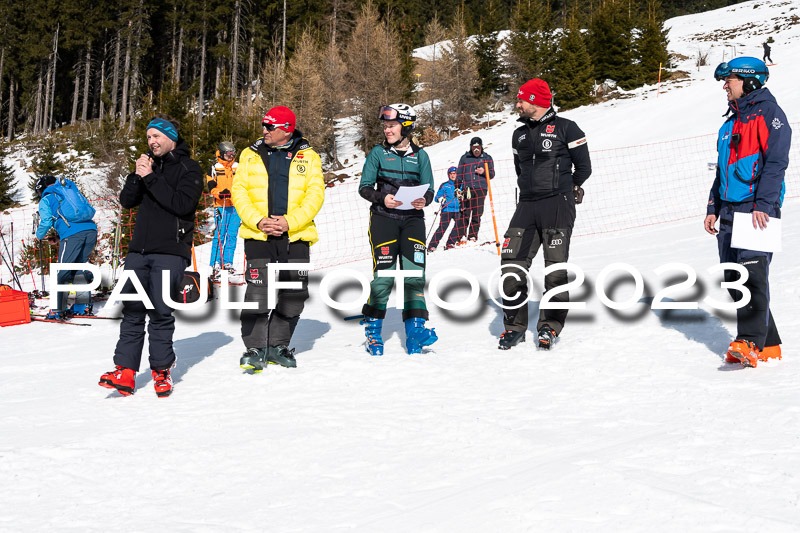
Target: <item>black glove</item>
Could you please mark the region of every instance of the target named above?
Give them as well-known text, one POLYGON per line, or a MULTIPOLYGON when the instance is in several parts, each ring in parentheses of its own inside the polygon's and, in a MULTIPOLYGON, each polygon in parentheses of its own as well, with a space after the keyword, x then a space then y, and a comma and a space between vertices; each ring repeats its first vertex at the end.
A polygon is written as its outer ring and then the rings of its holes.
POLYGON ((219 197, 224 199, 229 198, 230 198, 231 193, 230 192, 228 189, 224 189, 219 193, 219 197))
POLYGON ((574 184, 573 191, 575 202, 577 204, 583 203, 582 202, 584 195, 584 190, 579 186, 574 184))

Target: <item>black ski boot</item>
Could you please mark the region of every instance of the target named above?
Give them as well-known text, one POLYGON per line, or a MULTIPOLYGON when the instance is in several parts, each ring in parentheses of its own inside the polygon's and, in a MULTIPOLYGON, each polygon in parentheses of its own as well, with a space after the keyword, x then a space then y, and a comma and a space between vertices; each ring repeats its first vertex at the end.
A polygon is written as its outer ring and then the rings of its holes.
POLYGON ((538 346, 540 349, 549 350, 554 342, 556 336, 555 332, 547 326, 544 326, 538 330, 538 346))
POLYGON ((518 331, 506 330, 501 336, 499 342, 498 349, 507 350, 513 347, 522 342, 525 342, 525 331, 518 331))
POLYGON ((240 367, 246 370, 253 370, 254 373, 258 373, 262 372, 264 367, 267 363, 266 359, 267 353, 267 348, 251 348, 245 353, 244 353, 240 360, 240 367))
POLYGON ((270 364, 275 364, 290 368, 296 368, 297 364, 294 355, 294 349, 289 350, 287 346, 283 345, 278 346, 270 346, 267 355, 267 362, 270 364))

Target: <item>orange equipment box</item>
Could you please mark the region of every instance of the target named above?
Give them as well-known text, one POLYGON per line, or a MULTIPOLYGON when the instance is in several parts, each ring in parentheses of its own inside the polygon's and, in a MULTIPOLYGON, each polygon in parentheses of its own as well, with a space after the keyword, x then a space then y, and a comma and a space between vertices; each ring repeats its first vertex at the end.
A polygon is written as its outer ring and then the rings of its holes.
POLYGON ((6 326, 30 323, 30 314, 28 293, 15 290, 6 285, 0 285, 0 326, 6 326))

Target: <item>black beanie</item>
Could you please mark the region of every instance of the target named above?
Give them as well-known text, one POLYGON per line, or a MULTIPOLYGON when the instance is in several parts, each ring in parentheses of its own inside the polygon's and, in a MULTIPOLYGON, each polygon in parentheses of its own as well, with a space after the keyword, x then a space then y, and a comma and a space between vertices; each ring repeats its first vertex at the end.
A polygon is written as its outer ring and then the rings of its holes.
POLYGON ((473 137, 470 143, 470 147, 471 147, 477 144, 478 146, 479 144, 482 148, 482 141, 480 137, 473 137))

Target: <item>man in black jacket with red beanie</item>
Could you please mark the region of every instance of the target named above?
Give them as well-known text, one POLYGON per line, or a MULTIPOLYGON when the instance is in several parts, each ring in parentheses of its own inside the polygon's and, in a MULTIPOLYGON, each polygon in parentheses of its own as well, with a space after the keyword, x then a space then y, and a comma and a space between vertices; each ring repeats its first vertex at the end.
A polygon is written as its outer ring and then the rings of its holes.
MULTIPOLYGON (((543 250, 545 267, 568 261, 570 240, 576 214, 575 204, 582 202, 583 192, 581 186, 591 173, 591 163, 585 135, 574 122, 557 116, 552 106, 552 97, 548 84, 539 78, 524 83, 518 93, 516 106, 522 124, 512 135, 512 149, 520 194, 520 200, 504 237, 501 259, 501 270, 506 276, 503 283, 504 324, 505 330, 499 341, 499 349, 508 349, 524 341, 528 323, 528 288, 526 275, 540 246, 543 250)), ((540 310, 537 327, 539 348, 549 349, 563 328, 567 313, 565 309, 540 310)), ((546 274, 544 286, 546 291, 568 283, 567 271, 562 269, 546 274)), ((566 291, 552 296, 551 302, 568 302, 569 296, 566 291)))
MULTIPOLYGON (((173 348, 174 319, 171 308, 162 299, 162 272, 168 272, 168 293, 174 297, 191 258, 195 213, 203 189, 203 176, 199 165, 191 159, 188 147, 178 134, 178 125, 171 116, 158 114, 148 124, 146 132, 149 151, 137 159, 134 173, 129 174, 120 195, 121 206, 130 209, 138 206, 134 231, 125 261, 125 270, 133 272, 141 283, 155 309, 147 309, 142 301, 125 301, 119 339, 114 354, 115 369, 101 376, 99 384, 104 387, 118 390, 122 395, 132 395, 135 389, 135 375, 139 368, 144 342, 145 317, 149 317, 149 361, 156 392, 159 397, 169 396, 173 390, 170 369, 174 366, 176 358, 173 348)), ((129 281, 121 292, 135 293, 129 281)))

